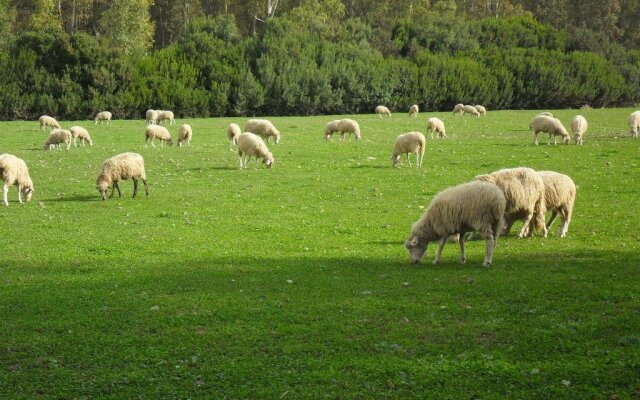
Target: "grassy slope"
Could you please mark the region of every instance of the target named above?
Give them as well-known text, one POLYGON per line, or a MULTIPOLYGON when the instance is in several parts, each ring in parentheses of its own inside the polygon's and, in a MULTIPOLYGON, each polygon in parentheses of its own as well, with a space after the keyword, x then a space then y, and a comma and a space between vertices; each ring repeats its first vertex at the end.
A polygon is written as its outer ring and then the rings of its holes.
MULTIPOLYGON (((416 121, 397 113, 390 122, 371 115, 359 116, 364 141, 327 143, 321 140, 324 123, 333 117, 272 118, 283 134, 282 144, 272 147, 276 160, 275 168, 241 171, 224 135, 227 124, 244 119, 187 120, 195 127, 192 148, 143 149, 143 121, 114 121, 112 127, 88 126, 96 146, 48 153, 39 149, 46 136, 31 122, 0 123, 0 150, 26 159, 37 190, 32 203, 19 206, 15 189, 10 192, 11 207, 0 209, 3 236, 0 253, 0 397, 5 398, 412 398, 580 398, 637 397, 640 391, 639 236, 636 227, 640 141, 628 138, 626 122, 630 109, 580 111, 591 123, 583 146, 532 146, 532 135, 526 130, 533 111, 490 112, 486 118, 476 119, 422 113, 416 121), (458 246, 446 246, 442 265, 432 267, 433 245, 419 267, 410 265, 402 242, 435 193, 483 173, 513 165, 555 170, 572 176, 580 189, 568 238, 557 238, 558 223, 547 239, 500 238, 492 269, 481 268, 485 242, 468 243, 468 265, 457 264, 458 246), (102 160, 126 150, 144 154, 152 195, 131 200, 132 182, 123 182, 124 199, 101 202, 94 182, 102 160), (397 133, 424 129, 427 116, 444 118, 450 140, 429 140, 423 170, 390 167, 390 149, 397 133)), ((567 127, 576 111, 557 111, 567 127)), ((66 128, 79 122, 62 122, 66 128)))

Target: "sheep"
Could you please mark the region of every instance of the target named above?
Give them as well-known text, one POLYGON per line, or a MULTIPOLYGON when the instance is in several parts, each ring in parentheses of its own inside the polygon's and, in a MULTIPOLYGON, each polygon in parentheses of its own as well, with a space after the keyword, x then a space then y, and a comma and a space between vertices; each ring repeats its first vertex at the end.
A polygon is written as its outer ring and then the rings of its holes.
POLYGON ((640 128, 640 111, 636 111, 632 113, 631 113, 629 117, 628 122, 631 137, 638 137, 638 132, 640 128))
POLYGON ((92 147, 93 143, 92 140, 87 130, 84 128, 80 126, 74 126, 69 129, 71 133, 73 140, 74 146, 77 147, 77 139, 79 138, 83 147, 85 146, 85 142, 88 142, 92 147))
POLYGON ((581 115, 576 115, 572 120, 571 125, 574 136, 576 146, 577 145, 583 145, 583 136, 586 131, 588 127, 588 124, 585 118, 581 115))
POLYGON ((381 118, 384 116, 382 115, 388 115, 390 119, 391 118, 391 114, 390 110, 386 107, 381 105, 378 105, 375 109, 375 113, 381 118))
POLYGON ((155 144, 153 143, 153 139, 157 138, 160 142, 163 148, 165 140, 171 147, 173 144, 170 133, 168 131, 165 127, 158 125, 150 125, 145 128, 144 134, 145 132, 145 142, 144 147, 147 148, 147 142, 150 141, 152 146, 155 148, 155 144))
POLYGON ((552 113, 550 112, 542 112, 536 115, 538 115, 552 117, 552 118, 554 117, 552 113))
POLYGON ((546 209, 552 212, 551 219, 546 223, 546 228, 549 229, 559 214, 562 222, 560 230, 560 237, 566 237, 571 219, 572 212, 576 196, 576 186, 574 182, 569 176, 552 171, 537 171, 544 184, 545 190, 545 201, 546 209))
POLYGON ((428 119, 427 124, 427 131, 431 131, 431 138, 435 137, 433 136, 434 132, 437 132, 437 137, 440 138, 446 138, 445 126, 443 121, 438 118, 433 117, 428 119))
POLYGON ((174 114, 172 111, 162 110, 157 110, 157 116, 156 121, 161 124, 165 120, 169 121, 169 125, 177 124, 174 118, 174 114))
POLYGON ((272 136, 276 145, 281 141, 281 134, 269 120, 263 119, 250 119, 245 123, 244 130, 246 132, 250 132, 258 135, 265 139, 267 143, 272 136))
POLYGON ((464 114, 464 105, 461 103, 459 103, 455 105, 453 110, 453 114, 457 114, 458 113, 462 115, 464 114))
POLYGON ((485 116, 486 116, 487 111, 485 107, 481 105, 476 105, 474 106, 480 115, 485 116))
POLYGON ((182 146, 182 143, 185 142, 190 146, 190 143, 192 139, 192 129, 191 125, 187 124, 184 124, 179 127, 178 132, 178 146, 182 146))
POLYGON ((333 133, 340 132, 342 142, 344 139, 345 133, 349 133, 349 137, 353 134, 356 140, 361 139, 361 135, 359 125, 355 120, 349 119, 342 119, 328 122, 325 127, 325 139, 330 140, 333 133))
POLYGON ((55 148, 60 149, 60 144, 66 144, 66 150, 69 150, 72 140, 72 133, 68 130, 59 129, 55 129, 50 132, 48 137, 43 146, 43 150, 49 150, 55 147, 55 148))
POLYGON ((99 120, 100 121, 106 121, 109 126, 112 118, 112 113, 108 111, 103 111, 101 112, 97 113, 94 120, 95 125, 97 125, 99 120))
POLYGON ((471 114, 477 117, 481 116, 480 115, 479 111, 473 106, 469 105, 463 105, 463 114, 471 114))
POLYGON ((404 134, 398 135, 394 145, 391 158, 393 166, 402 162, 402 155, 406 154, 408 164, 411 168, 410 157, 410 153, 414 153, 416 156, 417 169, 422 166, 422 160, 424 155, 426 142, 425 136, 420 132, 409 132, 404 134))
POLYGON ((417 116, 419 112, 419 106, 416 104, 415 104, 411 106, 409 110, 409 116, 412 117, 417 117, 417 116))
POLYGON ((241 133, 241 129, 240 129, 239 125, 238 125, 234 123, 230 123, 227 129, 227 135, 231 145, 237 145, 237 140, 241 133))
POLYGON ((504 216, 505 224, 504 235, 508 234, 514 222, 521 219, 524 223, 518 235, 519 238, 532 235, 535 229, 529 229, 529 225, 532 225, 543 232, 545 238, 547 235, 547 230, 544 224, 544 215, 546 211, 545 205, 544 186, 542 179, 533 169, 524 167, 517 167, 519 168, 502 169, 489 174, 480 175, 475 177, 474 180, 487 182, 497 185, 503 192, 507 202, 504 216))
POLYGON ((534 144, 538 146, 538 141, 537 136, 539 132, 544 132, 549 134, 548 145, 550 144, 551 137, 554 136, 554 144, 557 144, 557 136, 562 136, 564 144, 568 144, 570 140, 570 136, 565 128, 559 119, 543 115, 538 115, 533 118, 528 128, 534 132, 534 144))
POLYGON ((138 153, 127 152, 115 156, 105 160, 100 171, 96 182, 96 186, 101 195, 102 200, 106 200, 106 195, 109 185, 112 185, 112 190, 109 198, 113 198, 114 190, 118 190, 119 198, 123 197, 118 184, 119 180, 126 180, 130 178, 133 180, 134 188, 132 197, 136 197, 138 186, 138 178, 141 179, 144 185, 147 198, 149 193, 143 157, 138 153))
POLYGON ((51 131, 53 128, 57 129, 61 129, 61 125, 59 124, 55 118, 46 115, 42 115, 39 119, 39 123, 40 129, 45 130, 45 127, 49 127, 51 131))
POLYGON ((10 187, 14 185, 17 186, 18 192, 18 200, 21 204, 22 202, 23 195, 26 202, 30 202, 34 191, 33 183, 29 175, 28 168, 24 160, 10 154, 2 154, 0 157, 0 176, 4 182, 3 195, 3 202, 5 206, 9 206, 8 199, 8 192, 10 187))
POLYGON ((272 153, 268 149, 265 143, 261 137, 251 132, 244 132, 239 137, 237 142, 238 154, 240 161, 240 169, 246 169, 249 160, 252 156, 256 157, 256 169, 258 166, 258 159, 263 157, 263 162, 267 168, 271 168, 273 166, 274 160, 272 153))
POLYGON ((409 252, 413 263, 418 264, 425 253, 430 242, 439 241, 439 246, 433 264, 438 264, 441 259, 442 250, 449 237, 458 234, 461 254, 460 262, 465 264, 466 260, 464 244, 465 240, 464 233, 471 231, 476 231, 482 234, 486 241, 486 248, 483 266, 487 267, 492 264, 492 258, 503 223, 503 218, 507 202, 503 193, 497 186, 490 183, 478 181, 474 181, 443 190, 437 194, 431 202, 421 219, 414 223, 410 234, 405 242, 405 246, 409 252))
POLYGON ((146 124, 149 125, 157 123, 158 115, 158 111, 151 109, 150 109, 146 111, 145 116, 146 120, 146 124))

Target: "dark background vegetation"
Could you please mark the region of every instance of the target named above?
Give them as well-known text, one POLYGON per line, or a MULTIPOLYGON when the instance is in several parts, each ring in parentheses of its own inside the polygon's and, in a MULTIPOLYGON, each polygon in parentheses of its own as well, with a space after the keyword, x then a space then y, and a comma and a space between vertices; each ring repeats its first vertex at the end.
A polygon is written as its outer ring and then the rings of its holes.
POLYGON ((260 0, 238 1, 211 0, 0 0, 0 119, 32 119, 46 113, 62 119, 84 119, 105 108, 113 111, 117 118, 141 118, 147 108, 173 109, 177 116, 296 115, 371 113, 376 104, 385 104, 395 111, 404 112, 415 102, 424 110, 448 110, 457 102, 486 105, 491 109, 523 109, 620 106, 640 103, 640 0, 577 1, 573 0, 507 0, 374 0, 260 0))

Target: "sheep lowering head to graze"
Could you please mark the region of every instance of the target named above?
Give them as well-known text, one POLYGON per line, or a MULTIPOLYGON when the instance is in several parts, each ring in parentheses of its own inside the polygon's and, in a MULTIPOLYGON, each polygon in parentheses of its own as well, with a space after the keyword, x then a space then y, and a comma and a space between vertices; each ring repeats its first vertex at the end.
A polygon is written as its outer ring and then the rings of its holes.
POLYGON ((346 133, 349 133, 349 138, 353 133, 353 135, 357 141, 361 138, 359 125, 356 121, 349 119, 343 119, 339 120, 335 120, 331 121, 326 124, 324 132, 324 136, 326 140, 330 140, 333 133, 338 132, 340 133, 341 139, 339 140, 343 141, 346 133))
POLYGON ((55 118, 45 115, 44 115, 39 118, 39 125, 42 130, 46 129, 44 128, 49 126, 50 130, 54 129, 61 129, 61 125, 59 124, 55 118))
POLYGON ((172 146, 173 144, 170 133, 165 127, 158 125, 150 125, 145 128, 144 134, 145 132, 145 142, 144 146, 147 147, 147 143, 149 140, 154 148, 156 147, 152 140, 157 138, 160 142, 162 147, 164 146, 164 142, 167 142, 169 146, 172 146))
POLYGON ((460 262, 465 263, 466 258, 464 245, 465 241, 464 234, 468 232, 479 232, 486 240, 486 248, 483 266, 490 266, 492 262, 492 256, 503 225, 503 216, 505 212, 506 200, 502 191, 494 184, 478 181, 474 181, 447 189, 437 194, 431 202, 421 219, 413 225, 411 233, 405 242, 405 246, 409 252, 413 263, 419 263, 425 253, 430 242, 439 241, 439 246, 433 264, 440 263, 443 248, 449 237, 458 234, 461 253, 460 262))
POLYGON ((267 168, 271 168, 274 162, 274 158, 272 154, 268 149, 263 139, 259 136, 250 132, 244 132, 239 136, 237 144, 238 154, 240 161, 240 169, 246 169, 248 162, 252 156, 256 158, 256 169, 258 166, 258 161, 261 157, 267 168))
POLYGON ((270 137, 273 137, 276 145, 280 142, 281 137, 280 133, 275 127, 269 120, 261 119, 249 119, 246 123, 244 128, 245 132, 250 132, 263 137, 266 141, 268 143, 270 137))
POLYGON ((398 136, 394 144, 393 150, 391 158, 393 167, 399 163, 402 164, 402 155, 406 153, 407 162, 411 168, 410 157, 411 152, 416 155, 416 160, 417 168, 421 168, 426 145, 426 140, 424 135, 419 132, 409 132, 398 136))
POLYGON ((109 126, 112 118, 112 113, 108 111, 103 111, 98 113, 95 117, 94 122, 97 126, 98 121, 106 121, 109 126))
POLYGON ((147 125, 155 124, 157 122, 158 116, 158 111, 152 109, 148 109, 145 114, 146 122, 147 125))
POLYGON ((375 113, 381 118, 384 116, 382 115, 386 115, 390 118, 391 118, 391 114, 390 110, 386 107, 382 105, 378 105, 375 109, 375 113))
POLYGON ((192 139, 192 129, 191 125, 187 124, 184 124, 179 127, 178 132, 178 146, 182 146, 182 143, 185 142, 190 146, 190 143, 192 139))
POLYGON ((149 193, 143 157, 137 153, 127 152, 115 156, 106 160, 103 164, 98 176, 96 183, 97 188, 101 195, 102 200, 106 199, 107 190, 111 184, 112 188, 109 198, 113 198, 114 190, 117 190, 120 198, 123 196, 117 182, 121 180, 133 179, 134 189, 132 197, 136 197, 138 186, 138 179, 141 179, 144 185, 147 198, 149 193))
POLYGON ((638 137, 638 132, 640 128, 640 111, 636 111, 632 113, 631 113, 629 117, 628 122, 631 137, 638 137))
POLYGON ((339 122, 342 120, 333 120, 326 123, 324 131, 324 138, 327 140, 331 140, 331 137, 334 133, 339 131, 339 122))
POLYGON ((172 111, 164 110, 157 110, 157 117, 156 119, 157 123, 161 123, 164 121, 169 121, 169 125, 177 124, 174 118, 174 114, 172 111))
POLYGON ((417 117, 417 116, 419 112, 419 106, 416 104, 415 104, 411 106, 409 110, 409 116, 412 117, 417 117))
POLYGON ((462 115, 464 114, 464 104, 460 103, 459 103, 455 105, 453 110, 453 114, 458 114, 458 113, 462 115))
POLYGON ((50 132, 48 137, 43 146, 43 150, 50 150, 54 148, 60 149, 60 144, 66 144, 66 150, 69 150, 72 140, 72 133, 68 130, 59 129, 55 129, 50 132))
POLYGON ((569 176, 552 171, 537 171, 544 183, 545 189, 545 201, 546 209, 552 212, 551 218, 545 226, 549 230, 559 214, 562 222, 560 230, 560 237, 565 237, 567 233, 571 218, 577 192, 575 183, 569 176))
POLYGON ((240 126, 234 123, 230 123, 228 127, 227 132, 228 139, 230 140, 231 145, 236 145, 237 143, 238 138, 242 132, 241 131, 240 126))
POLYGON ((433 133, 436 132, 438 138, 446 138, 446 134, 444 122, 438 118, 434 117, 427 119, 427 131, 431 131, 431 137, 433 140, 433 133))
POLYGON ((480 115, 485 116, 486 116, 487 111, 485 107, 481 105, 476 105, 474 106, 480 115))
POLYGON ((480 115, 479 111, 474 106, 470 105, 463 105, 463 114, 469 114, 479 117, 480 115))
POLYGON ((583 137, 588 127, 588 124, 585 118, 581 115, 576 115, 572 120, 571 125, 574 136, 576 146, 577 145, 583 145, 583 137))
POLYGON ((542 115, 538 115, 534 117, 529 126, 530 130, 532 130, 534 134, 534 144, 538 146, 538 141, 537 137, 539 132, 544 132, 549 134, 548 144, 550 144, 551 137, 554 136, 554 144, 557 144, 557 136, 562 136, 564 144, 569 144, 570 136, 565 128, 559 119, 542 115))
POLYGON ((27 164, 22 159, 10 154, 2 154, 0 157, 0 176, 4 182, 3 195, 3 202, 5 206, 9 206, 8 199, 8 192, 10 187, 15 185, 18 189, 18 201, 22 204, 22 197, 27 202, 31 201, 34 190, 33 183, 29 175, 27 164))
POLYGON ((88 142, 92 147, 93 143, 88 131, 84 128, 80 126, 74 126, 69 129, 71 133, 73 140, 74 146, 77 147, 77 139, 80 139, 81 143, 83 147, 85 146, 85 142, 88 142))

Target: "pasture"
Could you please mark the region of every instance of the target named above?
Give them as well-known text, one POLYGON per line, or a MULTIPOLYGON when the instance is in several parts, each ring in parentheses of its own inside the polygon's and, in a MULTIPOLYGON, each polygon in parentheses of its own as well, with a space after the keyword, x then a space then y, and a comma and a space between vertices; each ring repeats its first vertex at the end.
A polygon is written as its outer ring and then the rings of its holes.
POLYGON ((535 147, 527 125, 537 111, 490 111, 486 117, 476 118, 422 112, 413 120, 403 111, 381 120, 375 114, 350 116, 360 122, 363 141, 322 140, 324 124, 337 116, 270 118, 283 134, 280 145, 268 144, 275 157, 275 168, 238 170, 238 155, 230 150, 225 131, 231 121, 243 126, 247 118, 181 119, 170 130, 174 136, 180 123, 191 123, 194 133, 192 147, 143 148, 144 120, 114 120, 110 126, 94 126, 92 121, 61 121, 64 128, 79 124, 89 129, 95 146, 43 152, 46 135, 35 122, 0 122, 0 153, 11 153, 26 160, 36 189, 32 203, 19 205, 15 187, 9 191, 10 207, 0 207, 3 234, 0 249, 0 398, 15 399, 172 399, 371 399, 638 398, 640 394, 640 253, 638 226, 640 140, 628 137, 627 117, 633 109, 554 110, 569 130, 571 117, 582 113, 590 123, 583 146, 546 145, 546 134, 535 147), (402 243, 436 192, 496 169, 519 166, 554 170, 571 176, 579 188, 568 238, 558 238, 559 220, 546 238, 516 239, 514 235, 499 238, 491 268, 482 268, 485 241, 467 242, 467 265, 458 264, 459 246, 447 244, 441 265, 431 265, 436 245, 430 245, 421 265, 412 265, 402 243), (101 201, 94 183, 103 160, 126 150, 144 155, 151 196, 132 199, 132 181, 120 183, 124 198, 101 201), (391 168, 391 151, 396 135, 414 130, 424 131, 427 117, 441 117, 447 126, 447 140, 428 140, 423 168, 391 168))

